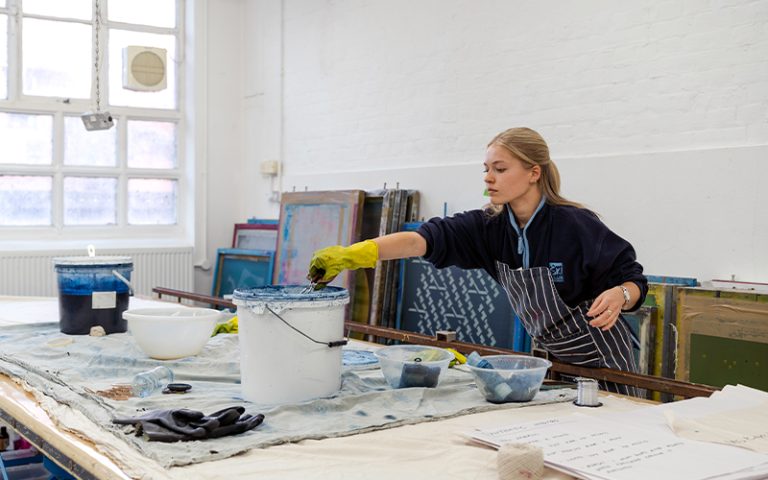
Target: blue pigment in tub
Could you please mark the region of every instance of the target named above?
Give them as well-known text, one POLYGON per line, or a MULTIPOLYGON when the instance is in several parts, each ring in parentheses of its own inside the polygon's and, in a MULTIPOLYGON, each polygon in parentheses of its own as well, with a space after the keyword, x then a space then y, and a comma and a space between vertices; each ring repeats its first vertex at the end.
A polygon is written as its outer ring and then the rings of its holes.
POLYGON ((128 308, 130 292, 129 284, 133 265, 130 257, 62 257, 53 259, 57 277, 59 300, 60 330, 66 334, 89 334, 92 327, 101 325, 107 334, 116 333, 123 333, 127 331, 127 321, 122 318, 122 314, 128 308))
POLYGON ((341 301, 345 304, 348 303, 349 297, 348 291, 342 287, 328 286, 318 290, 312 290, 306 293, 307 285, 267 285, 258 287, 239 289, 233 296, 242 300, 268 304, 275 303, 286 303, 291 304, 295 302, 336 301, 341 301))

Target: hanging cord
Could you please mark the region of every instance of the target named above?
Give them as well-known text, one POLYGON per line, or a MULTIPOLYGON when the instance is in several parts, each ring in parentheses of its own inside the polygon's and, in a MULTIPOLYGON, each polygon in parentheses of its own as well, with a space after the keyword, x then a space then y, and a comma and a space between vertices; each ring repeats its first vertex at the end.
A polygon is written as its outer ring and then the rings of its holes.
POLYGON ((100 99, 100 41, 101 19, 100 0, 95 0, 95 51, 94 60, 95 82, 96 106, 96 112, 101 112, 100 99))
POLYGON ((342 340, 327 342, 318 341, 312 338, 303 332, 291 325, 280 316, 267 305, 266 304, 266 309, 268 310, 279 319, 286 325, 301 335, 313 342, 319 344, 326 345, 330 348, 347 345, 348 341, 346 339, 342 340))

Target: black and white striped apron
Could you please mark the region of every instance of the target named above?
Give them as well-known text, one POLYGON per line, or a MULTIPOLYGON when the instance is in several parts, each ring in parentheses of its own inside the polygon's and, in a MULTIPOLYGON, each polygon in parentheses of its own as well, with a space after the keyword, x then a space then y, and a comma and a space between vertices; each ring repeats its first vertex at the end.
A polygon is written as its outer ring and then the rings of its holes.
MULTIPOLYGON (((585 315, 593 301, 584 301, 572 309, 562 301, 554 285, 550 270, 546 267, 537 267, 513 270, 507 265, 497 261, 496 265, 500 281, 508 296, 514 310, 521 320, 530 336, 556 359, 566 363, 588 367, 604 367, 638 373, 632 346, 632 335, 626 322, 619 318, 613 327, 606 331, 589 325, 591 318, 585 315)), ((600 381, 600 385, 605 390, 626 395, 639 396, 638 388, 611 382, 600 381)))

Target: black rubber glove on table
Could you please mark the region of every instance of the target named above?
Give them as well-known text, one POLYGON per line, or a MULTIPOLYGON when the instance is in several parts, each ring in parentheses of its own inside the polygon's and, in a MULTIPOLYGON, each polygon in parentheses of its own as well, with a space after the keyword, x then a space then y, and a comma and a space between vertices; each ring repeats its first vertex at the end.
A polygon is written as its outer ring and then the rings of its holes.
POLYGON ((199 440, 243 433, 256 427, 262 423, 265 417, 261 414, 252 415, 244 413, 245 409, 239 406, 226 408, 205 416, 202 412, 186 409, 154 410, 137 417, 113 419, 113 423, 126 425, 131 424, 137 428, 136 436, 144 435, 149 441, 173 442, 178 441, 199 440))

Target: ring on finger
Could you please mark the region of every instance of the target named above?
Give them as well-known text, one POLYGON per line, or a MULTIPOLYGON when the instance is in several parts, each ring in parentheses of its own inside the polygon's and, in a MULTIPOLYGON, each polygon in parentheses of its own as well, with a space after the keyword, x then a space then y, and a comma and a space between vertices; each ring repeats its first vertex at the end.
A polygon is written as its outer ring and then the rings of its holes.
POLYGON ((613 311, 610 309, 606 309, 606 312, 610 315, 612 315, 613 311))

